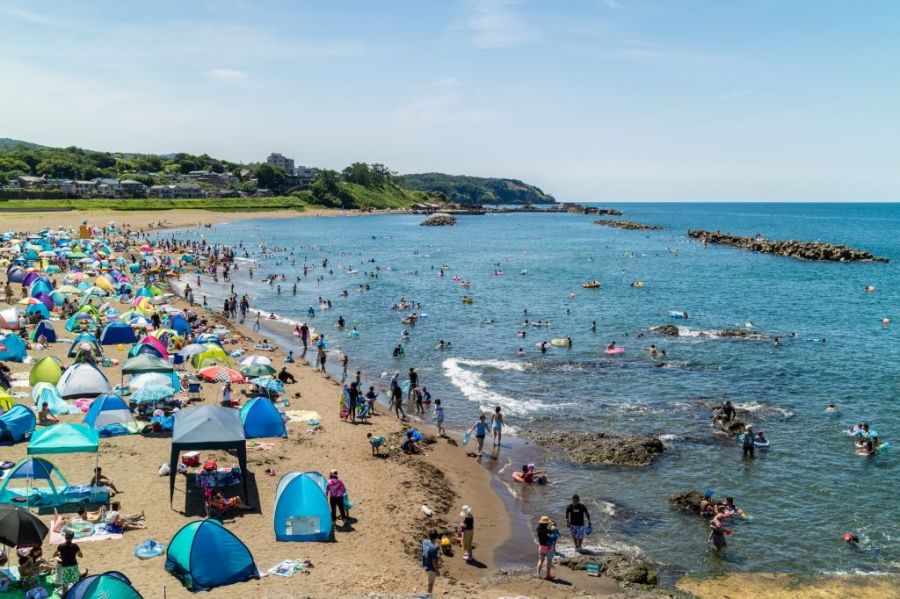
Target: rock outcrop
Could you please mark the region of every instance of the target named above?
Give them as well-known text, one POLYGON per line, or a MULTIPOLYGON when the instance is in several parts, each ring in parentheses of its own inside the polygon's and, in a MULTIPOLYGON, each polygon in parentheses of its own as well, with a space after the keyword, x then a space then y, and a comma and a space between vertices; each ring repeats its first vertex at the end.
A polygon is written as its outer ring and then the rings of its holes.
POLYGON ((695 490, 689 490, 671 496, 666 500, 672 508, 682 512, 698 515, 700 514, 700 503, 704 498, 704 494, 695 490))
POLYGON ((652 333, 669 336, 679 336, 679 330, 677 326, 669 324, 670 325, 665 325, 651 328, 650 331, 652 333))
POLYGON ((651 225, 629 221, 608 219, 599 219, 594 221, 594 224, 629 230, 662 230, 664 227, 657 225, 651 225))
POLYGON ((421 224, 421 226, 446 226, 455 225, 456 219, 451 215, 443 213, 435 213, 426 218, 421 224))
MULTIPOLYGON (((700 337, 704 337, 716 339, 720 338, 731 339, 738 339, 754 341, 766 340, 771 337, 767 334, 760 333, 748 329, 734 328, 724 328, 705 331, 693 331, 694 335, 700 337)), ((667 336, 680 336, 679 326, 670 324, 649 328, 650 333, 667 336)))
POLYGON ((654 585, 657 581, 656 573, 650 565, 638 557, 619 553, 605 553, 598 555, 575 554, 564 558, 559 561, 560 565, 565 566, 573 570, 585 570, 587 564, 592 563, 600 564, 602 574, 621 582, 633 584, 645 584, 654 585))
POLYGON ((806 242, 791 240, 769 240, 762 237, 743 237, 717 231, 697 230, 690 230, 688 236, 705 243, 721 244, 756 252, 814 261, 826 261, 849 262, 866 261, 888 263, 889 259, 882 257, 877 257, 867 251, 857 249, 844 245, 837 245, 818 241, 806 242))
POLYGON ((665 450, 661 439, 650 436, 622 435, 600 432, 558 432, 554 433, 535 433, 531 435, 535 442, 542 445, 558 447, 564 451, 569 459, 579 464, 592 465, 645 466, 665 450))

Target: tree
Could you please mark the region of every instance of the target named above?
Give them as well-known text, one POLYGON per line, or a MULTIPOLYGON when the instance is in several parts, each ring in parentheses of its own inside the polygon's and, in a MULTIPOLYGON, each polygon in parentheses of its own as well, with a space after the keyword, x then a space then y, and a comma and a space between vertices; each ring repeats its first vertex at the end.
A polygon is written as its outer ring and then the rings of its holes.
POLYGON ((258 182, 257 186, 262 189, 277 190, 281 188, 285 180, 286 176, 282 169, 267 163, 262 163, 257 167, 256 176, 258 182))

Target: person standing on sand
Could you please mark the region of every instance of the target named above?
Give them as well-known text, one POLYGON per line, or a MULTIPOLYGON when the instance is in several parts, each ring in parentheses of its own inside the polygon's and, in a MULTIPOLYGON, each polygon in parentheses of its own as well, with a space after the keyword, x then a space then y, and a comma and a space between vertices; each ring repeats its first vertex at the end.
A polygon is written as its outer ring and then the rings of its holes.
POLYGON ((497 406, 494 413, 491 417, 491 426, 493 433, 493 446, 498 447, 500 446, 502 435, 502 429, 504 424, 500 406, 497 406))
POLYGON ((300 327, 299 331, 300 333, 300 337, 304 350, 304 354, 308 348, 309 332, 309 328, 307 324, 303 323, 300 327))
POLYGON ((460 515, 463 519, 460 525, 462 532, 463 559, 467 562, 474 560, 473 551, 474 527, 474 517, 469 506, 465 504, 462 508, 460 515))
POLYGON ((397 380, 391 380, 391 391, 390 408, 394 410, 397 417, 402 420, 406 419, 405 413, 402 407, 403 392, 397 380))
POLYGON ((437 544, 439 537, 439 533, 435 530, 429 531, 428 539, 422 540, 422 551, 423 567, 426 573, 427 587, 427 594, 432 596, 434 584, 438 575, 439 561, 439 554, 437 544))
POLYGON ((346 492, 346 488, 342 480, 339 478, 337 470, 331 470, 328 481, 326 485, 326 493, 329 499, 332 523, 335 523, 337 514, 339 511, 342 522, 346 524, 348 519, 345 505, 344 504, 344 496, 346 492))
POLYGON ((591 527, 590 515, 586 506, 580 503, 580 499, 577 494, 572 496, 572 502, 566 507, 566 521, 571 533, 575 547, 576 552, 581 552, 583 540, 586 533, 585 518, 587 519, 587 528, 591 527))
POLYGON ((552 552, 552 542, 550 538, 550 527, 552 523, 551 519, 546 515, 540 517, 536 532, 537 540, 539 547, 539 552, 537 568, 537 575, 539 579, 543 577, 551 581, 554 578, 551 571, 553 557, 552 552), (546 575, 542 577, 542 571, 546 564, 546 575))
POLYGON ((254 331, 260 331, 260 313, 257 311, 255 320, 252 328, 253 328, 254 331))
POLYGON ((407 400, 412 399, 413 395, 413 390, 417 388, 418 384, 418 374, 415 369, 411 367, 409 370, 409 390, 407 400))
POLYGON ((326 371, 325 367, 327 358, 326 353, 324 347, 320 345, 317 349, 317 364, 320 371, 324 373, 326 371))

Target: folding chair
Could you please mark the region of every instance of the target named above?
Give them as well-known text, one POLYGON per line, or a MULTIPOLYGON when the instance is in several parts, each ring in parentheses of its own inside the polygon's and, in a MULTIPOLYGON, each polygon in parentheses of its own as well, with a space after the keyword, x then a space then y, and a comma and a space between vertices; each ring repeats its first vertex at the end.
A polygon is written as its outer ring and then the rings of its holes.
POLYGON ((201 401, 200 392, 201 388, 201 384, 198 382, 191 382, 188 386, 188 401, 201 401))

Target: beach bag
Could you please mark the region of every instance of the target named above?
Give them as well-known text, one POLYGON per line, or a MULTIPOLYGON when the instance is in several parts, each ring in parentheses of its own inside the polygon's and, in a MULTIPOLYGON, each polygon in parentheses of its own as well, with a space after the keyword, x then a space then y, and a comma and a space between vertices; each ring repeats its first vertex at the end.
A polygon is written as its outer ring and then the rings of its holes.
POLYGON ((171 473, 170 466, 168 463, 162 463, 159 468, 158 473, 160 477, 167 476, 171 473))

